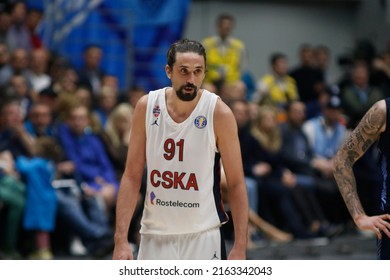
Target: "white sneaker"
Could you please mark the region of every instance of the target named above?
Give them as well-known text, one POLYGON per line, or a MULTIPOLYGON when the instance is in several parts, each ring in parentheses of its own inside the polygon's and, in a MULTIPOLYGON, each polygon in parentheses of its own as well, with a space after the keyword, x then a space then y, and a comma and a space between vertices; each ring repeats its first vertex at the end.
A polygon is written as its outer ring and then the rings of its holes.
POLYGON ((87 250, 83 244, 82 243, 79 237, 74 237, 71 243, 70 247, 70 251, 72 255, 85 255, 87 254, 87 250))

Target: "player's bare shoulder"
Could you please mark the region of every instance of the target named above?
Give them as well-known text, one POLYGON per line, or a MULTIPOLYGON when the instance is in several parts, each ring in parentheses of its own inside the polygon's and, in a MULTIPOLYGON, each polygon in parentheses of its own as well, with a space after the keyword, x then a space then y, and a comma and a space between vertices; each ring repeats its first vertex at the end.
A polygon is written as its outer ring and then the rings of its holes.
POLYGON ((136 104, 134 114, 135 116, 140 115, 141 115, 145 114, 148 102, 148 97, 149 99, 148 93, 140 98, 136 104))
POLYGON ((147 94, 143 96, 138 100, 138 101, 135 107, 135 108, 139 107, 142 108, 146 108, 148 101, 148 99, 149 95, 147 94))
POLYGON ((228 138, 232 136, 233 135, 237 134, 237 126, 235 118, 231 110, 227 104, 220 99, 218 99, 215 107, 214 114, 214 131, 217 137, 217 139, 219 139, 223 136, 228 136, 228 138))
POLYGON ((145 130, 146 110, 147 110, 148 98, 149 96, 147 95, 143 95, 138 101, 135 107, 133 115, 133 128, 132 130, 142 131, 145 130))
POLYGON ((235 118, 231 110, 228 105, 219 98, 218 99, 215 106, 214 115, 214 124, 216 128, 219 127, 225 128, 230 124, 236 124, 235 118))

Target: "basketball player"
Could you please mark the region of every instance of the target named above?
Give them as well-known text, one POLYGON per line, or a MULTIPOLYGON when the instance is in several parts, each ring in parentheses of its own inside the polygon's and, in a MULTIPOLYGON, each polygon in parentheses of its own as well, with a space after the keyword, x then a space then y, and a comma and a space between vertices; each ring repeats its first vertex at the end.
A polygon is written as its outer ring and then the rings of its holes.
POLYGON ((228 183, 228 192, 234 228, 235 241, 227 259, 245 259, 247 238, 248 204, 235 118, 226 104, 215 94, 200 88, 204 79, 206 70, 206 56, 204 48, 199 42, 185 39, 172 44, 167 54, 166 74, 171 81, 172 86, 153 91, 139 100, 134 112, 133 125, 130 138, 127 164, 122 178, 117 202, 115 244, 113 259, 133 259, 133 254, 127 239, 129 224, 135 209, 145 163, 147 167, 147 187, 141 224, 141 239, 137 259, 169 259, 173 260, 192 259, 226 259, 226 253, 220 227, 229 220, 223 208, 219 183, 220 179, 220 158, 222 159, 228 183))
POLYGON ((390 199, 389 195, 390 187, 389 175, 390 167, 390 98, 378 101, 371 107, 351 134, 339 150, 334 161, 334 175, 342 195, 349 211, 355 223, 359 229, 373 231, 376 235, 378 239, 378 259, 390 259, 390 226, 389 222, 390 216, 390 199), (352 168, 354 164, 369 148, 375 141, 378 141, 378 147, 381 152, 381 168, 384 180, 380 190, 381 198, 381 208, 382 214, 375 216, 368 216, 365 212, 363 208, 357 192, 355 176, 352 168))

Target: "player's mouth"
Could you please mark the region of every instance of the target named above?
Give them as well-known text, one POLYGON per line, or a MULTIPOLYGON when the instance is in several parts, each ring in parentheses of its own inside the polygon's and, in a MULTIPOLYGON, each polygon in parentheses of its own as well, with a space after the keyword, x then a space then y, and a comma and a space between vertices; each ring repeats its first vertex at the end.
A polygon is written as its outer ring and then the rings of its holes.
POLYGON ((185 92, 193 92, 195 89, 195 87, 191 86, 185 86, 184 89, 185 92))

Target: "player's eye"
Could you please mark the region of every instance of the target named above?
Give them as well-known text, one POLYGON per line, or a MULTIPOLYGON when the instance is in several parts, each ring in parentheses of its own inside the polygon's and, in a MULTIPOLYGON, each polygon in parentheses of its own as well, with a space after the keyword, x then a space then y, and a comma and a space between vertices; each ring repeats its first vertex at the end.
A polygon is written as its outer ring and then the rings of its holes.
POLYGON ((197 77, 198 76, 202 73, 202 70, 200 69, 198 69, 194 71, 194 73, 197 77))

